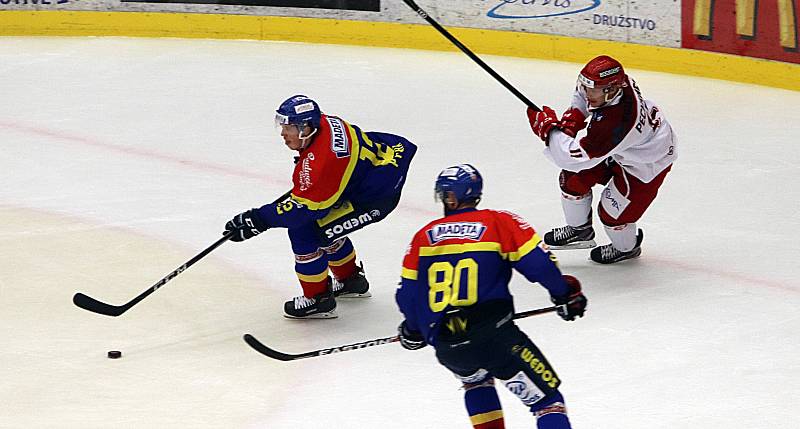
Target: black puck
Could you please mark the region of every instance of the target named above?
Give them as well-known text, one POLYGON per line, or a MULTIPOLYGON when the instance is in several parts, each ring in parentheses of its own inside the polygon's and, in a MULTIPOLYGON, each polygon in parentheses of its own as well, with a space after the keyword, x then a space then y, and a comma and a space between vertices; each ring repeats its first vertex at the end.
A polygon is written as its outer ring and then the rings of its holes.
POLYGON ((113 350, 112 351, 108 351, 107 356, 111 359, 116 359, 121 358, 122 354, 121 351, 113 350))

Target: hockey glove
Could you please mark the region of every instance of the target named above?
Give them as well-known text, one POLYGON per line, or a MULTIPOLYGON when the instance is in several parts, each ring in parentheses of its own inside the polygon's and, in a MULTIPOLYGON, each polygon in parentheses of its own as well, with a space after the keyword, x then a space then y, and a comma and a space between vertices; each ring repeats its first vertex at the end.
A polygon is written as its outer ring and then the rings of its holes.
POLYGON ((419 331, 415 331, 409 330, 404 320, 398 327, 398 332, 400 340, 402 347, 408 350, 417 350, 422 348, 427 345, 424 338, 419 331))
POLYGON ((552 296, 551 299, 556 306, 556 311, 559 316, 566 321, 573 321, 577 317, 583 317, 587 304, 587 300, 581 290, 581 284, 576 278, 570 275, 562 275, 569 288, 568 294, 560 297, 552 296))
POLYGON ((548 143, 548 136, 550 132, 559 122, 558 118, 554 110, 548 106, 544 106, 540 112, 528 107, 527 114, 532 131, 544 141, 547 146, 548 143))
POLYGON ((569 108, 562 116, 557 126, 566 134, 573 138, 576 136, 577 132, 583 129, 587 126, 586 122, 586 117, 578 108, 569 108))
POLYGON ((237 215, 225 224, 225 230, 223 234, 227 234, 231 233, 231 240, 235 242, 240 242, 253 237, 267 230, 268 226, 262 221, 256 212, 257 209, 252 209, 237 215))

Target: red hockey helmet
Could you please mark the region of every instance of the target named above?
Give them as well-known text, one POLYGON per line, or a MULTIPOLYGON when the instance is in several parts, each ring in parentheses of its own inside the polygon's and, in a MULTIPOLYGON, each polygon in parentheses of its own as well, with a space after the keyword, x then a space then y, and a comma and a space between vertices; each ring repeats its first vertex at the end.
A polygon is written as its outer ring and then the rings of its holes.
POLYGON ((624 83, 626 76, 622 65, 616 60, 608 56, 603 55, 595 58, 588 62, 580 72, 578 79, 580 83, 589 88, 598 88, 610 85, 620 85, 624 83))

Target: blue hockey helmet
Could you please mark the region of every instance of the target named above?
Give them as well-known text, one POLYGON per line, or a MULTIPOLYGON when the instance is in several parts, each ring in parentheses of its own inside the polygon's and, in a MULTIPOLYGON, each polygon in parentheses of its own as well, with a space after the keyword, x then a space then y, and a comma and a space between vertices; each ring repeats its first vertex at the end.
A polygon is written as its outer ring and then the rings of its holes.
POLYGON ((315 130, 319 129, 322 114, 318 104, 313 100, 304 95, 295 95, 284 101, 277 109, 275 120, 276 126, 285 125, 296 125, 301 132, 306 125, 315 130))
POLYGON ((445 201, 446 192, 452 192, 459 203, 473 201, 478 202, 482 194, 483 181, 482 177, 476 168, 469 164, 461 164, 444 169, 438 176, 436 180, 434 192, 436 201, 445 201))

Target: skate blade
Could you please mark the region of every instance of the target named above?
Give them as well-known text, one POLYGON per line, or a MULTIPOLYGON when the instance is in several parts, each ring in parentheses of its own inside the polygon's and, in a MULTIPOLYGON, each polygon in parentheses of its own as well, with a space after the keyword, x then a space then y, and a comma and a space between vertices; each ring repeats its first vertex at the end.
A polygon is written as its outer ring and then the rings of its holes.
POLYGON ((316 313, 304 316, 294 316, 284 313, 284 317, 288 319, 296 320, 325 319, 331 319, 338 318, 338 314, 337 314, 335 309, 328 312, 316 313))
POLYGON ((345 299, 358 298, 368 298, 372 296, 371 292, 367 291, 363 293, 347 293, 336 296, 337 299, 341 298, 345 299))
POLYGON ((548 245, 548 248, 552 250, 567 250, 586 249, 593 248, 597 246, 595 240, 590 240, 586 241, 582 241, 571 243, 567 245, 561 246, 552 245, 548 245))

